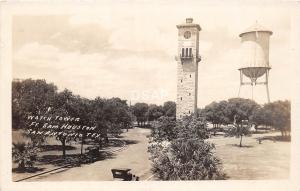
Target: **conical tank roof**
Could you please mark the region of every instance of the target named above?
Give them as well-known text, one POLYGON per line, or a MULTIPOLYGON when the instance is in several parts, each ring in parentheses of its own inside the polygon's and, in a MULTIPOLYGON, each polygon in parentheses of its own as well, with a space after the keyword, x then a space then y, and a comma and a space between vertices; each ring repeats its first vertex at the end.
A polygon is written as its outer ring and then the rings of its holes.
POLYGON ((256 22, 256 23, 244 30, 244 31, 238 36, 243 37, 241 36, 247 33, 256 32, 266 32, 270 33, 271 36, 273 33, 272 31, 261 25, 256 22))

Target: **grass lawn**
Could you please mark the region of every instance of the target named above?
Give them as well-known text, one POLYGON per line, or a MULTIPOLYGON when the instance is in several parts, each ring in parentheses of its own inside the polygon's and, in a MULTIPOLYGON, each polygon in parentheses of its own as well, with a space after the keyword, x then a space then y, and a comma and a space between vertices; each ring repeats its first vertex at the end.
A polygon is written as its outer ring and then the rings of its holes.
MULTIPOLYGON (((290 142, 267 140, 263 140, 260 145, 256 138, 271 137, 275 137, 280 135, 280 131, 261 134, 254 134, 250 137, 243 137, 243 147, 238 147, 239 139, 234 137, 214 136, 208 140, 215 144, 216 148, 215 153, 222 161, 224 170, 230 180, 252 180, 275 179, 285 179, 289 178, 290 144, 290 142)), ((55 174, 39 177, 39 181, 46 180, 112 180, 110 169, 116 167, 129 167, 133 169, 133 173, 139 175, 143 181, 151 175, 150 169, 151 167, 148 157, 147 148, 148 140, 146 137, 150 132, 144 132, 144 129, 136 128, 124 134, 123 140, 128 140, 129 147, 112 158, 108 160, 99 161, 88 165, 84 165, 78 168, 73 168, 67 171, 55 174)), ((59 146, 59 142, 52 138, 48 140, 48 149, 38 154, 39 157, 51 156, 60 158, 62 153, 59 146)), ((13 173, 13 180, 16 180, 57 167, 57 166, 50 163, 42 163, 38 162, 36 165, 42 170, 34 173, 13 173)), ((74 142, 68 145, 67 155, 80 154, 80 144, 74 142)), ((18 132, 13 132, 13 140, 16 141, 22 139, 18 132)), ((106 149, 121 146, 117 144, 106 147, 106 149)), ((15 163, 12 167, 16 167, 15 163)))
POLYGON ((239 139, 234 137, 229 137, 217 136, 213 137, 209 140, 215 144, 216 148, 216 153, 218 157, 222 160, 225 173, 230 177, 228 179, 236 180, 239 179, 249 180, 270 179, 289 179, 290 147, 290 142, 277 141, 267 140, 263 140, 261 144, 258 143, 257 138, 261 137, 272 136, 278 136, 281 134, 278 132, 269 132, 271 133, 258 134, 254 134, 250 137, 243 137, 243 147, 238 147, 239 139))

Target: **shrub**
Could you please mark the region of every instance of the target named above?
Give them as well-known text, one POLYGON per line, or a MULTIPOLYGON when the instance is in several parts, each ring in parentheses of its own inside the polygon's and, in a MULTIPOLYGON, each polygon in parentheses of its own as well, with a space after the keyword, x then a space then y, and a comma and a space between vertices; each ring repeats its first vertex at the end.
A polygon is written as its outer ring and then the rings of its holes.
POLYGON ((24 170, 28 167, 33 167, 34 162, 36 159, 37 148, 32 145, 33 144, 27 143, 13 143, 13 147, 12 154, 13 160, 18 163, 18 169, 20 170, 24 170))
POLYGON ((166 119, 160 121, 155 128, 169 126, 174 136, 168 140, 166 139, 154 139, 157 141, 150 143, 149 150, 151 154, 150 160, 151 159, 153 163, 152 168, 153 173, 159 178, 163 180, 199 180, 224 179, 225 175, 222 171, 222 165, 220 160, 215 156, 213 150, 216 148, 213 144, 206 141, 208 137, 208 132, 206 129, 204 120, 196 119, 188 117, 178 121, 171 127, 170 121, 166 119))
POLYGON ((171 117, 160 117, 154 124, 154 126, 151 131, 151 141, 156 142, 169 141, 175 138, 175 135, 176 137, 174 126, 175 128, 176 124, 175 118, 171 117))

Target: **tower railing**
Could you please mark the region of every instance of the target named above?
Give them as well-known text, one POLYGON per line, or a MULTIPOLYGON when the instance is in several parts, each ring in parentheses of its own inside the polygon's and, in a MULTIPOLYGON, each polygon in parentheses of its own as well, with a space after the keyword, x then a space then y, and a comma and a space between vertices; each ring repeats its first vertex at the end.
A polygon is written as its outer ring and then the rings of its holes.
POLYGON ((193 59, 194 58, 193 54, 184 55, 180 54, 180 59, 182 60, 186 60, 193 59))

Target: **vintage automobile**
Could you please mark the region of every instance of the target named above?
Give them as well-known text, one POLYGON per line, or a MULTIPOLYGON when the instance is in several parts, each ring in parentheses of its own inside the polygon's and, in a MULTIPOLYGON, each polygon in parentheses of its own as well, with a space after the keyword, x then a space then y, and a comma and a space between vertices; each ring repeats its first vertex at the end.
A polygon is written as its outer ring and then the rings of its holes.
POLYGON ((130 173, 131 169, 127 168, 114 168, 116 169, 111 169, 113 175, 114 181, 139 181, 139 177, 134 175, 130 173))

